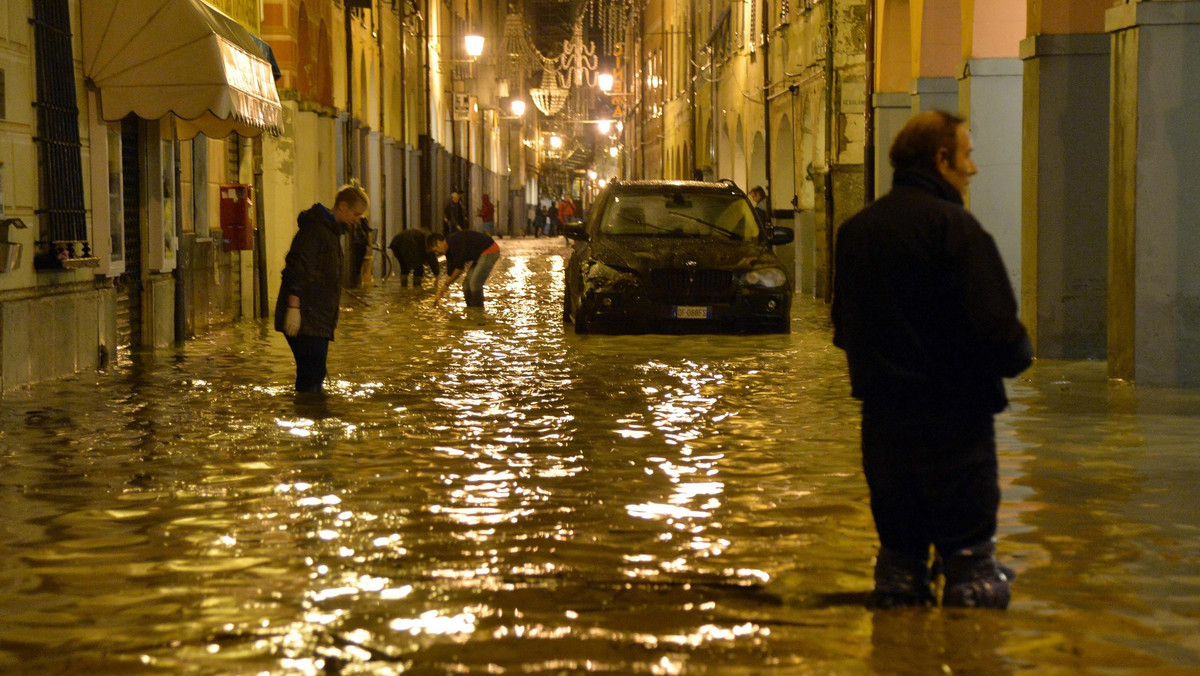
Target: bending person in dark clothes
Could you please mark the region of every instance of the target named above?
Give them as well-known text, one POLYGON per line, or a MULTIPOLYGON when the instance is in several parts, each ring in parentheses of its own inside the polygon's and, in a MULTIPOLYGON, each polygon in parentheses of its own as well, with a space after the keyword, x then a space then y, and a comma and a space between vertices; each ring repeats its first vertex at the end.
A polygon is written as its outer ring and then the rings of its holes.
POLYGON ((413 287, 418 287, 422 285, 425 267, 427 267, 435 281, 439 273, 439 263, 436 255, 429 248, 428 239, 431 233, 421 228, 415 228, 402 231, 391 240, 389 247, 399 263, 401 284, 408 287, 410 273, 413 287))
POLYGON ((465 230, 452 233, 445 237, 435 234, 430 237, 430 248, 434 253, 446 255, 447 278, 445 283, 438 291, 434 299, 435 306, 454 282, 465 273, 463 284, 466 305, 470 307, 484 307, 484 285, 500 254, 500 250, 496 242, 489 235, 476 231, 465 230))

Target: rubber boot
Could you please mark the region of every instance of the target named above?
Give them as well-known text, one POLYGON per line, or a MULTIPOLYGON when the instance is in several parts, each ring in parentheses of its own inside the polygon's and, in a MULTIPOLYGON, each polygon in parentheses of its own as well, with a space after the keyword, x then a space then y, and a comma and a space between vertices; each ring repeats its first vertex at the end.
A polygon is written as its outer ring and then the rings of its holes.
POLYGON ((943 606, 1004 609, 1008 606, 1010 599, 1009 581, 1015 577, 1015 573, 995 560, 995 541, 989 541, 972 547, 959 550, 943 557, 945 581, 943 593, 943 606))
POLYGON ((932 605, 935 600, 930 587, 930 574, 928 562, 909 557, 880 546, 874 570, 875 587, 867 601, 867 608, 884 609, 932 605))

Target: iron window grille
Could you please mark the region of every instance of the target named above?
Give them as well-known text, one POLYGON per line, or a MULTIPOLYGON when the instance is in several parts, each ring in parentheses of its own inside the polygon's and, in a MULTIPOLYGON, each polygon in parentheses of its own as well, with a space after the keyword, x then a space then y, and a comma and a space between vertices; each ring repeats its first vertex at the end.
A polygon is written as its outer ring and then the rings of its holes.
POLYGON ((41 168, 40 208, 34 211, 41 217, 42 226, 35 266, 41 268, 71 268, 98 264, 88 246, 79 127, 79 112, 76 99, 69 0, 40 0, 33 3, 34 17, 30 20, 34 27, 36 58, 38 132, 34 139, 39 151, 39 164, 41 168))

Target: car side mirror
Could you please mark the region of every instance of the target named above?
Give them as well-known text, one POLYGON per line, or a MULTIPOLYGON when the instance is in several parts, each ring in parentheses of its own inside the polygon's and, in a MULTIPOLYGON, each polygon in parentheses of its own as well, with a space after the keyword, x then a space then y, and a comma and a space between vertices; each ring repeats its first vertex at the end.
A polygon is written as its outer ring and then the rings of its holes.
POLYGON ((790 227, 774 226, 772 229, 771 243, 774 245, 781 245, 791 243, 794 239, 794 229, 790 227))
POLYGON ((585 227, 580 223, 573 223, 565 225, 563 233, 566 238, 570 240, 583 241, 588 241, 588 236, 585 227))

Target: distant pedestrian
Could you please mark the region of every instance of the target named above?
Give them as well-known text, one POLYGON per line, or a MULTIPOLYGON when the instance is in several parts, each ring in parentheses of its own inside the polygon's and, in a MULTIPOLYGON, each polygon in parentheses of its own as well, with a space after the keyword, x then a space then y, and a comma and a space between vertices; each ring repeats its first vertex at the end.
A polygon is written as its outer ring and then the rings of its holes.
POLYGON ((889 153, 895 171, 892 191, 841 225, 836 242, 833 308, 834 344, 846 351, 852 395, 862 401, 862 459, 880 545, 870 605, 884 608, 932 603, 930 549, 932 545, 945 575, 942 605, 1005 608, 1009 604, 1011 571, 996 562, 994 540, 1000 496, 993 416, 1008 405, 1002 377, 1014 377, 1031 364, 1030 340, 1018 317, 1013 291, 994 240, 964 207, 963 194, 977 169, 971 157, 971 139, 963 119, 938 110, 915 115, 899 132, 889 153))
POLYGON ((329 343, 333 340, 338 318, 343 276, 343 255, 341 247, 341 235, 358 226, 369 206, 368 195, 356 182, 341 188, 336 195, 332 210, 319 203, 300 213, 297 220, 298 227, 286 256, 275 312, 275 329, 284 333, 296 361, 295 392, 322 392, 325 375, 329 343))
POLYGON ((465 230, 469 227, 467 219, 467 214, 465 206, 462 202, 462 192, 457 190, 452 190, 448 201, 444 209, 443 222, 443 235, 448 235, 458 230, 465 230))
POLYGON ((399 264, 401 285, 408 287, 410 276, 414 287, 421 287, 425 270, 427 267, 435 281, 439 274, 439 263, 436 255, 429 250, 428 238, 433 233, 421 228, 412 228, 400 232, 389 242, 389 247, 399 264))
POLYGON ((482 204, 477 214, 481 219, 483 226, 483 232, 489 235, 493 235, 495 228, 495 206, 490 200, 489 194, 482 194, 482 204))
POLYGON ((548 205, 542 204, 538 212, 537 217, 535 231, 535 236, 539 235, 551 236, 553 233, 553 220, 551 217, 551 210, 548 205))
POLYGON ((350 264, 348 284, 348 288, 357 288, 361 286, 369 286, 373 281, 370 268, 371 259, 370 248, 373 230, 370 226, 368 220, 364 218, 350 228, 350 264))
POLYGON ((771 224, 771 217, 770 204, 764 188, 760 185, 752 187, 748 195, 760 217, 764 224, 771 224))
POLYGON ((559 203, 557 207, 557 214, 559 223, 564 225, 576 218, 577 212, 575 203, 571 195, 566 194, 559 203))
POLYGON ((466 305, 470 307, 484 307, 484 286, 492 269, 499 258, 500 252, 499 246, 491 236, 481 232, 468 230, 453 233, 445 237, 433 235, 430 248, 435 254, 444 254, 446 258, 446 282, 439 289, 434 299, 435 306, 460 276, 466 275, 463 284, 466 305))

